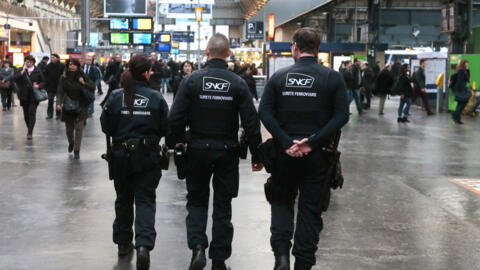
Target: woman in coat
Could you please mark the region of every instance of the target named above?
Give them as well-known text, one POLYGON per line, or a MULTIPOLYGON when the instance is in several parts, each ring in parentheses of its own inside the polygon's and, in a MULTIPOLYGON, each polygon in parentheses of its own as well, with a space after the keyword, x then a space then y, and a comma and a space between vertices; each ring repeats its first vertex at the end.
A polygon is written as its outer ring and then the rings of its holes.
POLYGON ((75 160, 80 158, 79 154, 81 145, 84 122, 88 117, 88 110, 89 102, 85 100, 85 96, 82 91, 89 91, 94 93, 95 87, 95 83, 91 81, 81 68, 80 62, 76 59, 73 59, 67 62, 66 69, 60 80, 57 92, 57 110, 62 110, 62 119, 65 123, 66 129, 66 133, 69 144, 68 151, 70 154, 73 150, 75 160), (78 104, 78 109, 73 111, 66 109, 72 104, 78 104))
POLYGON ((186 61, 182 63, 180 67, 180 75, 174 77, 172 85, 172 87, 174 98, 176 95, 181 82, 183 79, 185 77, 192 73, 193 69, 193 65, 190 61, 186 61))
POLYGON ((457 67, 455 76, 456 78, 455 84, 453 86, 452 90, 454 93, 457 104, 456 110, 452 113, 452 117, 455 123, 460 124, 464 124, 461 120, 461 114, 464 109, 468 103, 470 95, 469 94, 469 90, 467 87, 467 85, 470 81, 469 63, 468 60, 461 60, 457 67))
POLYGON ((12 80, 14 75, 14 71, 9 62, 5 62, 1 68, 0 71, 0 83, 1 81, 0 88, 1 100, 3 108, 3 111, 9 110, 11 109, 11 105, 12 91, 13 85, 12 80))
POLYGON ((24 60, 24 65, 22 69, 17 71, 13 78, 13 81, 16 82, 18 89, 18 96, 20 100, 20 105, 22 106, 24 114, 24 119, 28 130, 27 135, 27 139, 31 140, 33 135, 33 131, 36 121, 36 115, 37 107, 39 103, 35 98, 34 94, 35 88, 40 89, 44 87, 45 80, 41 71, 35 65, 35 59, 32 55, 27 55, 24 60))
POLYGON ((258 103, 258 97, 255 80, 253 76, 253 70, 252 66, 248 65, 247 65, 244 72, 241 76, 245 81, 247 84, 251 94, 255 99, 258 103))
POLYGON ((410 66, 407 64, 403 64, 400 69, 400 74, 398 82, 398 89, 401 97, 399 106, 398 111, 398 116, 397 123, 406 123, 410 122, 406 116, 409 116, 409 112, 412 101, 413 91, 410 76, 409 78, 410 66))
POLYGON ((379 98, 379 115, 384 115, 384 107, 387 95, 391 93, 392 85, 393 87, 394 80, 393 76, 390 70, 391 70, 391 66, 389 65, 383 69, 379 74, 377 77, 376 82, 376 86, 375 93, 379 98))

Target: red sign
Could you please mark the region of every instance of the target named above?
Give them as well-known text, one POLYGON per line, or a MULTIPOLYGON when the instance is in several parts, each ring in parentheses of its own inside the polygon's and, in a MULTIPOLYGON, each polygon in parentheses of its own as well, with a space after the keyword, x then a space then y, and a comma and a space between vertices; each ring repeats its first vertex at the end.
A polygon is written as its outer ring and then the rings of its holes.
POLYGON ((273 13, 269 14, 268 25, 268 38, 271 40, 273 40, 275 36, 275 17, 273 13))

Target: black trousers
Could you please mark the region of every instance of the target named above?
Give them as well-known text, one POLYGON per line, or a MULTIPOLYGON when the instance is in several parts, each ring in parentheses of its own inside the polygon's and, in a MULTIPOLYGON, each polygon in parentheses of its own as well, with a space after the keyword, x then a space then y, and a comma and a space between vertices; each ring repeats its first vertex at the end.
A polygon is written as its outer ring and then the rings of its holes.
POLYGON ((2 104, 3 108, 5 108, 10 109, 11 107, 12 91, 12 87, 11 87, 4 89, 0 89, 1 99, 2 104))
POLYGON ((292 246, 291 241, 294 237, 294 243, 292 253, 298 262, 310 265, 314 265, 316 261, 315 256, 319 239, 319 234, 323 228, 323 224, 321 216, 322 211, 321 206, 329 196, 325 193, 330 191, 325 180, 325 175, 328 167, 327 162, 327 157, 322 151, 314 151, 305 157, 301 158, 292 158, 283 153, 281 154, 276 162, 272 176, 272 181, 279 193, 277 197, 282 199, 278 199, 271 204, 271 237, 270 242, 275 255, 284 255, 289 254, 292 246), (298 193, 298 211, 296 221, 296 226, 294 226, 294 210, 295 200, 298 193))
POLYGON ((212 178, 213 192, 213 212, 212 239, 209 250, 209 257, 213 260, 227 260, 231 255, 232 250, 231 246, 234 230, 231 222, 232 214, 231 203, 232 199, 238 195, 239 177, 238 167, 239 163, 238 150, 233 151, 217 150, 207 150, 189 149, 187 152, 187 169, 186 182, 188 194, 187 195, 187 207, 188 215, 186 220, 188 243, 190 250, 199 245, 208 248, 208 239, 206 234, 210 189, 210 181, 212 178))
POLYGON ((25 102, 27 103, 22 104, 22 106, 24 114, 24 119, 28 130, 28 134, 32 135, 36 120, 36 113, 38 105, 38 103, 29 103, 25 102))
POLYGON ((147 153, 144 162, 147 166, 142 170, 138 172, 133 172, 130 166, 131 162, 127 153, 120 151, 115 151, 113 160, 114 180, 114 184, 117 196, 115 203, 115 209, 116 217, 113 226, 113 242, 117 244, 124 244, 131 243, 133 239, 133 233, 132 226, 135 221, 135 248, 143 246, 151 250, 154 248, 156 236, 155 225, 156 201, 156 189, 159 183, 161 176, 161 169, 157 164, 159 161, 159 153, 147 153))
MULTIPOLYGON (((47 112, 47 116, 52 117, 53 117, 54 106, 54 102, 56 94, 57 93, 52 92, 48 92, 48 103, 47 112)), ((59 116, 60 114, 60 112, 55 110, 56 112, 56 116, 59 116)))

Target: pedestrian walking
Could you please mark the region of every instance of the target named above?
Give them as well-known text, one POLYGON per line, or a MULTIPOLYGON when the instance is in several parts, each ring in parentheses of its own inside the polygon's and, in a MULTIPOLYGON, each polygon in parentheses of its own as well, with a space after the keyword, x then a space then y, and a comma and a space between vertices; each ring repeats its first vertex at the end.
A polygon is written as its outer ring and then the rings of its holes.
POLYGON ((412 100, 413 104, 416 100, 418 96, 420 96, 422 100, 424 108, 425 108, 428 116, 434 115, 434 114, 431 110, 429 105, 428 98, 426 90, 426 80, 425 73, 426 59, 421 59, 420 62, 420 66, 417 71, 416 71, 412 77, 413 83, 414 81, 414 86, 412 100))
POLYGON ((460 124, 465 124, 461 120, 461 115, 464 109, 468 103, 471 97, 471 93, 467 85, 470 81, 469 61, 464 59, 457 65, 456 72, 454 75, 454 81, 452 86, 452 90, 455 96, 455 101, 457 101, 457 105, 455 110, 452 114, 452 117, 455 123, 460 124))
POLYGON ((72 59, 68 61, 65 73, 62 75, 57 94, 57 110, 62 112, 61 118, 65 123, 67 139, 69 144, 68 149, 68 153, 74 152, 74 159, 79 159, 84 125, 84 121, 88 118, 88 108, 90 103, 85 100, 85 95, 84 91, 90 91, 94 95, 95 88, 95 84, 82 69, 80 63, 77 59, 72 59))
MULTIPOLYGON (((44 74, 45 78, 45 89, 47 90, 48 96, 47 119, 52 119, 53 117, 54 105, 54 101, 57 93, 58 85, 61 76, 65 71, 65 66, 62 62, 61 64, 59 55, 54 53, 51 57, 50 63, 46 66, 44 74)), ((60 116, 60 111, 56 110, 56 118, 58 119, 60 116)))
POLYGON ((406 123, 410 122, 408 118, 409 114, 410 107, 412 103, 412 98, 413 92, 411 78, 409 77, 410 67, 408 64, 403 64, 400 69, 400 76, 397 83, 398 85, 396 86, 400 95, 400 103, 398 109, 398 114, 397 123, 406 123))
POLYGON ((176 95, 178 92, 178 90, 182 80, 187 76, 191 74, 193 70, 193 64, 189 61, 184 61, 180 66, 180 74, 174 77, 172 84, 172 88, 174 97, 176 97, 176 95))
POLYGON ((10 63, 5 61, 1 66, 0 71, 0 92, 3 111, 9 110, 11 109, 12 97, 13 82, 12 81, 14 75, 14 71, 12 67, 10 67, 10 63))
POLYGON ((375 93, 379 98, 379 115, 384 115, 384 108, 387 96, 391 93, 391 90, 394 83, 394 79, 393 75, 390 70, 391 70, 391 65, 387 65, 379 74, 376 80, 376 84, 375 93))
POLYGON ((45 80, 43 74, 39 68, 35 66, 35 57, 29 55, 24 58, 24 64, 23 68, 17 71, 13 79, 18 87, 18 96, 20 100, 20 105, 22 106, 24 114, 24 119, 27 126, 27 140, 32 140, 33 136, 33 131, 35 126, 36 120, 36 116, 37 108, 39 103, 35 97, 34 91, 38 91, 38 90, 43 88, 45 84, 45 80))

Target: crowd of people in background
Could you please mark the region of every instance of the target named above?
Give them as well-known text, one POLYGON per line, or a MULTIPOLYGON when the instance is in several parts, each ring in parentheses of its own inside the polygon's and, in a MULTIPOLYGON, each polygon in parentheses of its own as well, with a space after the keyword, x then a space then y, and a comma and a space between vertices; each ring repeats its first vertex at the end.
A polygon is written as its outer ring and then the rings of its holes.
MULTIPOLYGON (((36 121, 36 113, 39 102, 35 100, 34 89, 45 89, 48 95, 47 120, 54 118, 66 122, 66 132, 69 143, 68 152, 74 151, 74 156, 78 158, 79 154, 83 127, 86 123, 87 118, 94 114, 94 103, 80 105, 80 113, 74 117, 69 116, 62 111, 66 99, 75 101, 79 101, 79 92, 83 87, 93 91, 97 90, 97 96, 103 95, 102 80, 108 85, 108 91, 101 105, 103 105, 113 90, 120 88, 120 79, 127 66, 119 53, 100 64, 89 57, 82 66, 78 60, 69 61, 65 64, 60 61, 60 57, 56 54, 51 54, 50 58, 46 56, 36 65, 35 57, 29 56, 25 57, 23 67, 17 68, 12 65, 12 60, 9 54, 0 64, 0 90, 2 107, 3 111, 7 111, 16 106, 14 97, 16 92, 24 113, 24 118, 27 128, 27 139, 31 140, 36 121)), ((370 109, 372 96, 377 96, 379 100, 379 115, 384 115, 385 102, 391 96, 400 96, 397 123, 409 123, 410 107, 419 96, 422 100, 423 107, 427 115, 434 115, 429 105, 426 89, 425 72, 425 60, 420 60, 420 67, 412 74, 410 65, 401 63, 397 58, 393 64, 387 64, 382 70, 378 61, 373 67, 355 57, 354 61, 346 61, 341 64, 339 71, 343 76, 348 92, 349 103, 354 102, 359 115, 370 109)), ((198 64, 188 61, 180 62, 174 61, 171 57, 169 60, 159 59, 155 52, 149 55, 152 62, 152 74, 149 81, 151 87, 163 93, 173 93, 174 98, 183 79, 198 68, 198 64)), ((451 116, 455 123, 462 124, 461 116, 471 96, 467 86, 470 79, 470 72, 468 68, 468 61, 464 60, 457 66, 456 72, 451 76, 449 88, 451 88, 458 106, 451 116)), ((228 69, 242 77, 249 89, 252 97, 258 102, 259 98, 256 87, 255 75, 261 75, 263 70, 261 65, 258 69, 255 64, 246 63, 242 65, 237 59, 228 63, 228 69)), ((480 105, 480 101, 469 109, 469 115, 475 115, 477 109, 480 105)))
MULTIPOLYGON (((400 96, 397 123, 409 123, 410 109, 411 106, 419 96, 422 100, 422 104, 425 111, 428 116, 435 115, 429 105, 426 87, 425 69, 426 63, 425 59, 420 59, 418 69, 412 73, 410 64, 402 64, 397 58, 393 64, 387 64, 382 70, 378 62, 372 67, 365 62, 363 63, 355 57, 354 61, 344 61, 340 66, 339 71, 343 76, 347 89, 350 104, 354 100, 359 115, 363 114, 365 110, 369 110, 371 106, 371 97, 375 95, 379 98, 379 115, 384 115, 385 102, 389 96, 400 96)), ((471 94, 467 85, 470 81, 470 73, 467 60, 462 60, 458 65, 455 73, 451 75, 449 88, 452 89, 457 105, 456 109, 452 114, 453 121, 458 124, 464 124, 461 120, 461 115, 471 97, 471 94)), ((474 106, 469 109, 468 114, 474 116, 476 113, 476 109, 480 106, 480 102, 476 102, 474 106)))

